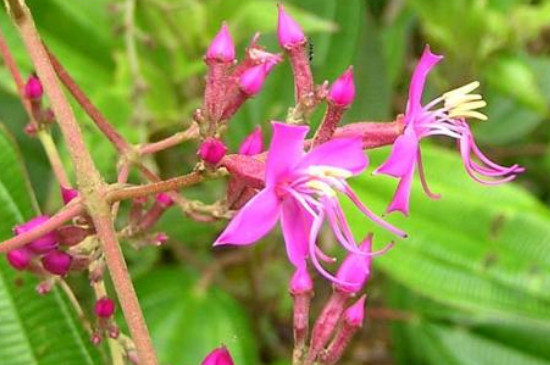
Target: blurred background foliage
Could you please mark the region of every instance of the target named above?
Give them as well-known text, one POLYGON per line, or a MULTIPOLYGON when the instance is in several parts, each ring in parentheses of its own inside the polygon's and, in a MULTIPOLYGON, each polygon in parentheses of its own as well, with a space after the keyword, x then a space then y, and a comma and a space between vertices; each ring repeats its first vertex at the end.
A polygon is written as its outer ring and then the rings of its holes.
MULTIPOLYGON (((426 149, 427 176, 434 189, 444 197, 432 202, 415 185, 410 219, 390 216, 391 221, 406 229, 411 236, 375 262, 375 272, 369 286, 369 320, 341 364, 550 364, 550 166, 549 129, 550 85, 550 0, 501 0, 296 0, 284 2, 288 12, 304 26, 313 45, 313 65, 316 81, 333 80, 350 64, 355 66, 357 100, 345 117, 347 122, 362 120, 391 120, 404 109, 410 74, 425 43, 447 58, 429 78, 427 95, 432 96, 473 80, 481 80, 488 104, 489 122, 474 122, 475 135, 487 154, 502 163, 518 162, 528 168, 515 184, 493 188, 481 187, 469 181, 448 141, 438 141, 426 149)), ((223 20, 227 21, 241 53, 256 30, 262 32, 262 43, 275 52, 276 2, 268 0, 28 0, 44 40, 107 118, 133 143, 158 140, 189 125, 192 111, 200 105, 205 67, 201 56, 223 20)), ((158 228, 172 237, 164 249, 124 247, 162 363, 195 364, 213 347, 225 342, 231 349, 237 364, 289 364, 291 341, 291 302, 286 289, 291 270, 277 233, 252 248, 212 250, 210 244, 224 224, 200 224, 183 217, 175 208, 162 219, 158 228)), ((34 296, 32 277, 18 277, 2 262, 0 266, 0 358, 2 364, 102 364, 106 349, 91 347, 63 295, 57 291, 45 298, 34 296)), ((50 212, 59 205, 58 187, 53 179, 40 145, 23 133, 25 115, 6 67, 0 68, 0 119, 5 126, 0 139, 0 234, 6 239, 13 224, 35 215, 37 203, 43 211, 50 212)), ((261 95, 246 105, 231 123, 226 140, 232 150, 259 123, 269 135, 269 119, 282 119, 294 99, 290 67, 284 62, 271 74, 261 95)), ((108 182, 115 178, 116 153, 76 104, 75 109, 94 157, 108 182)), ((165 177, 182 174, 194 165, 196 146, 187 144, 159 154, 147 163, 165 177)), ((395 188, 395 180, 367 175, 353 183, 367 203, 381 213, 395 188)), ((0 12, 0 26, 21 68, 30 74, 32 67, 5 12, 0 12)), ((211 183, 183 194, 210 202, 224 196, 223 184, 211 183)), ((71 280, 86 308, 92 305, 85 279, 77 276, 71 280)), ((317 277, 315 311, 319 309, 331 288, 317 277)), ((358 235, 372 228, 350 207, 351 220, 358 235)), ((386 147, 368 154, 375 167, 390 151, 386 147)), ((392 239, 379 231, 377 245, 392 239)))

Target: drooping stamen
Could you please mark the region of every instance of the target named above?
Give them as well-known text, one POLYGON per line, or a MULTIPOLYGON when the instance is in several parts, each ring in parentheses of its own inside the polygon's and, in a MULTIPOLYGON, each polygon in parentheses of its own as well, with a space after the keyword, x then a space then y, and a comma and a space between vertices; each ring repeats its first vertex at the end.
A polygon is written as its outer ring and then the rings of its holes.
POLYGON ((417 154, 417 168, 419 175, 421 183, 421 184, 426 195, 432 199, 440 199, 442 195, 435 193, 433 193, 429 187, 426 179, 424 170, 423 165, 421 153, 420 149, 418 149, 417 154))

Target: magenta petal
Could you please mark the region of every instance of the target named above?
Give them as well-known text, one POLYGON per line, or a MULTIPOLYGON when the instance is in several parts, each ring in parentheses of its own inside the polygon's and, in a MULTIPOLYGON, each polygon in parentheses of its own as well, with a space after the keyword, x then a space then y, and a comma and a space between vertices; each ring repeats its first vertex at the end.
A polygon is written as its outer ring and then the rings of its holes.
MULTIPOLYGON (((423 90, 427 76, 430 71, 443 57, 432 53, 429 46, 427 45, 424 50, 419 62, 418 63, 412 77, 409 89, 409 96, 407 110, 406 112, 407 116, 413 116, 421 107, 423 90)), ((407 124, 410 119, 411 118, 407 118, 407 124)))
POLYGON ((358 138, 340 138, 331 140, 315 148, 305 155, 304 157, 296 167, 297 169, 306 168, 310 166, 328 166, 343 169, 355 174, 361 173, 368 166, 368 160, 362 148, 362 140, 359 136, 358 138))
POLYGON ((395 142, 390 157, 374 172, 377 174, 385 174, 391 176, 400 178, 407 174, 411 170, 411 166, 414 166, 418 149, 418 140, 412 128, 406 128, 404 134, 397 138, 395 142))
POLYGON ((214 245, 229 244, 242 245, 251 244, 266 235, 275 225, 279 217, 279 211, 280 203, 274 191, 270 189, 264 189, 255 196, 246 204, 241 209, 214 243, 214 245))
POLYGON ((282 204, 281 225, 287 252, 289 259, 294 266, 299 268, 305 265, 305 260, 308 254, 308 248, 309 236, 311 229, 313 218, 310 214, 297 203, 294 199, 289 198, 284 200, 282 204))
POLYGON ((412 180, 414 173, 414 163, 409 172, 402 177, 398 185, 397 189, 391 202, 387 209, 388 213, 395 211, 400 211, 407 217, 409 213, 409 208, 411 189, 412 180))
POLYGON ((284 175, 289 172, 303 156, 304 146, 304 140, 310 127, 302 126, 293 126, 277 122, 272 122, 273 128, 273 135, 266 162, 266 186, 272 186, 284 175))

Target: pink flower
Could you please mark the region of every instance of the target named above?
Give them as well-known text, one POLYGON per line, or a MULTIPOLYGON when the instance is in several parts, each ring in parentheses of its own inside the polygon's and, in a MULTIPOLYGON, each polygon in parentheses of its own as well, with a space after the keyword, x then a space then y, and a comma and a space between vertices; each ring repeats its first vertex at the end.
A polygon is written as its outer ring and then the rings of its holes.
POLYGON ((61 186, 61 193, 63 201, 65 204, 66 205, 67 204, 79 195, 78 190, 72 188, 68 188, 61 186))
POLYGON ((331 102, 341 107, 346 108, 350 106, 353 102, 355 97, 355 88, 353 76, 353 68, 351 65, 332 85, 328 93, 327 99, 331 102))
POLYGON ((501 166, 488 159, 479 149, 475 143, 471 130, 465 119, 474 118, 481 120, 487 120, 486 116, 476 110, 486 105, 480 94, 470 94, 479 86, 479 82, 473 82, 457 89, 448 92, 423 106, 421 102, 425 82, 429 72, 443 57, 432 53, 427 45, 413 74, 409 90, 409 98, 405 115, 405 129, 403 134, 396 139, 390 157, 375 172, 399 178, 399 184, 392 201, 387 210, 389 212, 397 210, 408 216, 412 177, 417 167, 425 193, 432 198, 439 198, 438 194, 433 194, 426 183, 423 170, 419 143, 422 138, 435 135, 446 136, 457 139, 459 148, 466 171, 477 182, 488 185, 493 185, 511 181, 520 173, 524 171, 522 167, 515 165, 508 167, 501 166))
POLYGON ((259 154, 264 151, 264 146, 261 128, 260 126, 257 126, 251 134, 247 136, 241 144, 239 148, 239 154, 244 155, 251 156, 259 154))
POLYGON ((310 128, 303 126, 294 126, 273 122, 273 137, 267 157, 265 172, 265 187, 242 208, 216 240, 215 245, 227 244, 244 245, 253 243, 264 236, 280 221, 289 259, 294 266, 299 268, 304 266, 306 258, 310 258, 319 272, 334 282, 340 281, 322 267, 318 258, 328 261, 333 261, 322 253, 316 242, 317 237, 325 216, 340 244, 349 251, 363 254, 356 245, 338 200, 337 192, 345 195, 368 217, 376 223, 396 234, 406 236, 403 232, 387 223, 364 206, 346 182, 347 178, 361 173, 368 165, 367 159, 362 150, 360 138, 332 140, 313 149, 309 153, 304 153, 304 140, 310 128))
POLYGON ((16 249, 8 252, 6 256, 9 263, 12 267, 18 270, 22 270, 26 269, 29 265, 33 256, 31 252, 27 248, 23 247, 23 248, 16 249))
POLYGON ((285 49, 289 49, 302 44, 306 43, 306 38, 304 33, 302 29, 299 24, 286 13, 282 4, 278 4, 278 27, 277 31, 278 39, 280 46, 285 49))
POLYGON ((363 295, 360 299, 348 308, 344 313, 344 319, 346 323, 353 327, 361 327, 364 320, 366 295, 363 295))
POLYGON ((235 59, 235 49, 233 41, 226 23, 224 21, 220 30, 214 38, 211 43, 206 53, 205 57, 207 61, 215 60, 221 62, 232 63, 235 59))
POLYGON ((201 365, 232 365, 234 364, 230 354, 226 347, 222 346, 223 347, 217 348, 210 353, 203 361, 201 365))

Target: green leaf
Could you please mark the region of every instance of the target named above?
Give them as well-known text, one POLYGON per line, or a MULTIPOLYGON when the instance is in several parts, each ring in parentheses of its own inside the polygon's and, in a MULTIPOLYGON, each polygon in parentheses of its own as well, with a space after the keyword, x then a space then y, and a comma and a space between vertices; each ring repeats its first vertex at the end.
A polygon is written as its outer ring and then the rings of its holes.
MULTIPOLYGON (((67 364, 100 364, 98 350, 92 346, 70 304, 60 290, 54 288, 50 294, 45 296, 36 295, 35 288, 37 279, 29 274, 20 275, 2 258, 0 265, 0 358, 3 365, 28 364, 46 365, 67 364), (22 283, 18 278, 23 278, 22 283)), ((14 225, 32 217, 36 211, 34 199, 29 191, 27 177, 15 146, 3 128, 0 125, 0 169, 2 173, 0 177, 0 239, 9 238, 12 234, 11 230, 14 225)))
MULTIPOLYGON (((547 239, 550 235, 550 212, 525 191, 511 184, 495 187, 480 186, 468 178, 458 157, 444 150, 424 145, 423 149, 424 163, 432 190, 443 195, 440 200, 432 201, 424 195, 418 181, 414 184, 411 201, 411 219, 406 219, 394 215, 388 219, 409 233, 409 238, 399 241, 392 250, 375 261, 383 271, 408 288, 436 301, 457 308, 475 311, 488 318, 520 319, 546 328, 550 326, 550 252, 547 248, 547 239)), ((382 212, 390 200, 395 186, 395 179, 382 177, 370 177, 365 174, 355 186, 364 202, 378 212, 382 212)), ((351 207, 348 211, 351 223, 362 234, 366 234, 365 223, 367 219, 351 207)), ((371 154, 375 166, 379 164, 386 154, 382 149, 371 154)), ((376 228, 380 242, 386 242, 396 238, 376 228)))
POLYGON ((196 276, 185 270, 170 268, 166 268, 161 270, 153 271, 137 280, 135 284, 161 363, 182 364, 199 364, 206 355, 214 348, 224 344, 228 347, 236 364, 249 365, 254 365, 259 363, 254 342, 254 335, 250 332, 249 321, 245 312, 233 299, 223 292, 215 288, 204 290, 197 287, 196 276))

